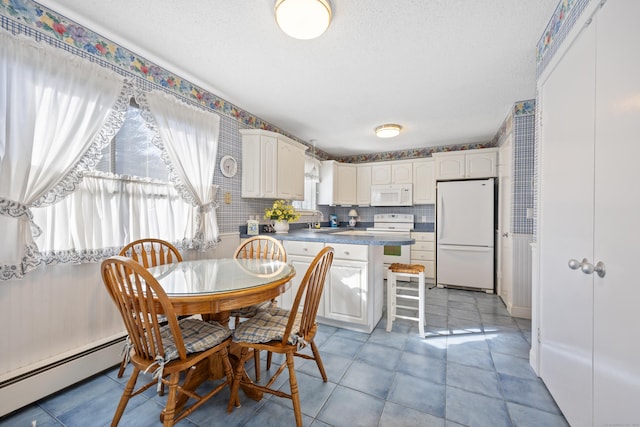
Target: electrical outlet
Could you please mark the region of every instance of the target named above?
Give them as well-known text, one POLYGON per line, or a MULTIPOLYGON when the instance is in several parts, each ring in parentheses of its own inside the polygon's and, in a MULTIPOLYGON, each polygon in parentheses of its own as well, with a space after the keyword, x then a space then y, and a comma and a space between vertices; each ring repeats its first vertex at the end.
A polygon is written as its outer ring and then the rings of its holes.
POLYGON ((422 217, 421 215, 421 221, 422 223, 426 223, 427 222, 427 218, 424 214, 422 217))
POLYGON ((226 192, 225 194, 224 192, 224 203, 227 204, 231 204, 232 200, 232 196, 230 192, 226 192))
POLYGON ((532 219, 534 214, 533 209, 534 208, 526 208, 526 219, 532 219))

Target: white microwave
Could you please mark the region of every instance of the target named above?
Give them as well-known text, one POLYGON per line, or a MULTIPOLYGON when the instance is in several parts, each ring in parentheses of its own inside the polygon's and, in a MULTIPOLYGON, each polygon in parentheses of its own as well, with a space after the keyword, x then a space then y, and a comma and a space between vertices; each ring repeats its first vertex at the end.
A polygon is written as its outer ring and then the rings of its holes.
POLYGON ((371 206, 412 206, 412 184, 392 184, 388 185, 373 185, 371 188, 371 206))

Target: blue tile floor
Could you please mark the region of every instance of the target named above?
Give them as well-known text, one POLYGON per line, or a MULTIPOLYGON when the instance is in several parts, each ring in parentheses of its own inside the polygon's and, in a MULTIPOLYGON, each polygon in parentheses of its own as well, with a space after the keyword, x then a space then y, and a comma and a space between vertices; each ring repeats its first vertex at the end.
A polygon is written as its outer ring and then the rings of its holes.
MULTIPOLYGON (((300 387, 304 426, 329 426, 475 426, 488 427, 511 426, 569 426, 543 383, 530 368, 528 358, 531 336, 529 320, 510 317, 504 305, 497 296, 478 292, 447 289, 429 289, 427 293, 427 338, 418 338, 416 322, 401 320, 394 322, 393 331, 387 334, 385 317, 370 335, 322 325, 316 338, 330 382, 323 383, 314 362, 296 358, 297 378, 300 387)), ((127 377, 118 380, 116 367, 0 419, 0 426, 31 426, 34 419, 38 426, 109 426, 127 377)), ((291 401, 269 395, 259 402, 248 399, 241 393, 242 405, 230 414, 225 411, 229 394, 226 389, 177 425, 186 426, 295 426, 291 401)), ((158 397, 152 389, 130 401, 120 424, 124 426, 145 426, 160 425, 158 416, 166 397, 158 397)), ((277 381, 278 387, 288 391, 288 378, 285 372, 277 381)), ((263 363, 263 378, 268 375, 263 363)), ((246 369, 252 376, 253 366, 246 369)))

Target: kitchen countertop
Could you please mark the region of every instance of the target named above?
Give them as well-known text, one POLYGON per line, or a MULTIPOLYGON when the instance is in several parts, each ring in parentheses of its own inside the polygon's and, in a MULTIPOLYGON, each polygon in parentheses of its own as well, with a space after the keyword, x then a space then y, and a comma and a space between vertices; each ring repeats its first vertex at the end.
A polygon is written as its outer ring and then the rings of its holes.
MULTIPOLYGON (((415 243, 415 239, 405 236, 400 236, 389 234, 368 234, 364 228, 355 228, 337 227, 339 228, 307 229, 293 229, 286 233, 262 233, 273 237, 280 240, 287 240, 315 242, 366 245, 380 246, 391 245, 410 245, 415 243)), ((241 234, 242 238, 253 237, 245 234, 241 234)))

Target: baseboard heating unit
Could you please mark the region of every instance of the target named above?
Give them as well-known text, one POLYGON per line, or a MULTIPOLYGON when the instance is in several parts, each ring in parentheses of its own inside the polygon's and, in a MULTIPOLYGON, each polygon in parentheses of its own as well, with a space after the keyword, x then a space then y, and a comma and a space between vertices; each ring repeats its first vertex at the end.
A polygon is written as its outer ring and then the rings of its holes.
POLYGON ((93 345, 89 348, 74 351, 73 354, 58 356, 56 360, 46 360, 41 362, 36 366, 30 366, 13 373, 11 378, 0 379, 0 417, 19 409, 49 395, 85 379, 119 363, 125 339, 124 334, 97 345, 93 345))

